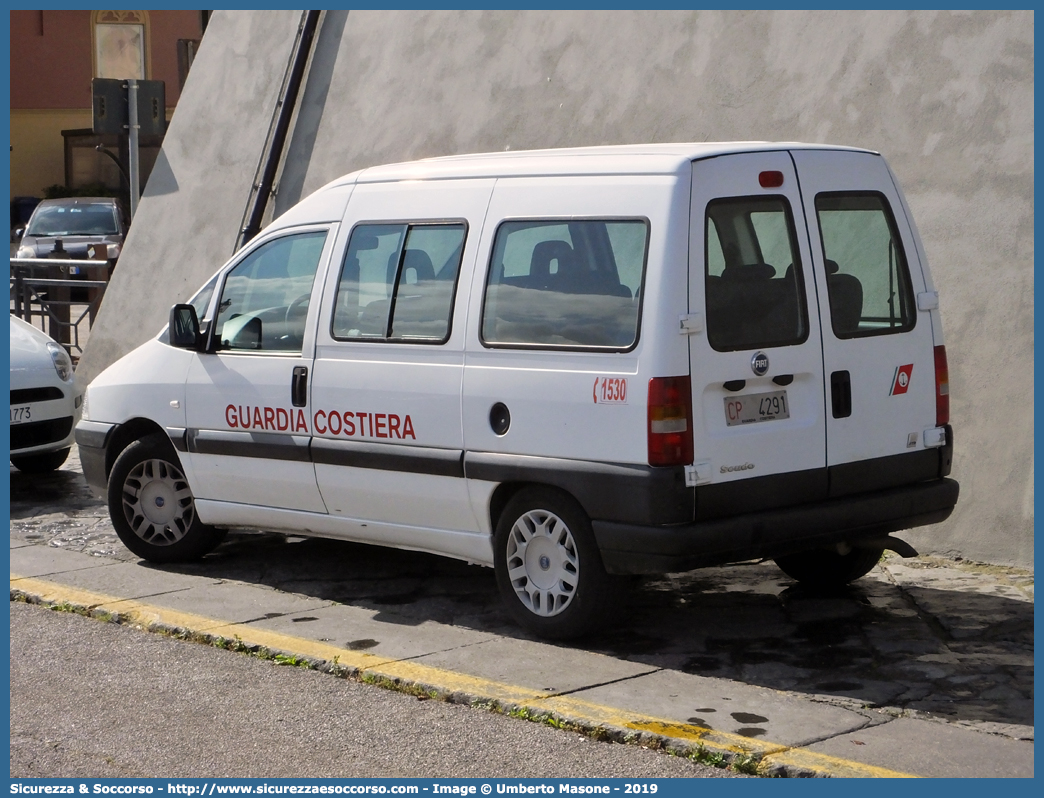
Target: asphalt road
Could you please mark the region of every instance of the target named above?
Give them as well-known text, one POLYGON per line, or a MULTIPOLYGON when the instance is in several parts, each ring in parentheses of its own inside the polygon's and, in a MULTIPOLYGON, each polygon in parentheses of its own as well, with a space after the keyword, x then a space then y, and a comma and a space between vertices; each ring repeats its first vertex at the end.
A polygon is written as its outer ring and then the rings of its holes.
POLYGON ((417 698, 310 671, 30 605, 11 602, 10 777, 159 777, 182 778, 246 777, 537 777, 719 778, 739 775, 634 746, 597 742, 575 734, 473 708, 417 698))

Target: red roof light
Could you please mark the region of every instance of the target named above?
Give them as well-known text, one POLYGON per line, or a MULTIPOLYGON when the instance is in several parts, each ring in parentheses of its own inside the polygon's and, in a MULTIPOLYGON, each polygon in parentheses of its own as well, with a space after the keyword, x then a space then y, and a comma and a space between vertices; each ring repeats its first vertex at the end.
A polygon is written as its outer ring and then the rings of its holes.
POLYGON ((778 188, 782 186, 784 181, 784 174, 780 171, 764 171, 759 174, 759 182, 762 188, 778 188))

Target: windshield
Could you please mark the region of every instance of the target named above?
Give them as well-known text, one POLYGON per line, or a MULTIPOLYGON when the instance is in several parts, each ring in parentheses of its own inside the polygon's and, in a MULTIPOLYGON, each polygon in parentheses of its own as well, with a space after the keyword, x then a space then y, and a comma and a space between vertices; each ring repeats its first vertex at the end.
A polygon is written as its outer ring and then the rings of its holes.
POLYGON ((26 233, 29 236, 95 235, 113 235, 118 233, 116 217, 113 206, 106 204, 67 206, 58 205, 39 207, 26 233))

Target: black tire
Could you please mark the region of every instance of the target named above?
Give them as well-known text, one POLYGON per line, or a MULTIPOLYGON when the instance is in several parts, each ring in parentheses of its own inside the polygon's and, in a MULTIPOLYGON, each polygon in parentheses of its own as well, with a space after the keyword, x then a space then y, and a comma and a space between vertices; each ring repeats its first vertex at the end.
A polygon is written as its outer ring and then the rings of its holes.
POLYGON ((536 486, 522 489, 508 503, 498 520, 494 538, 494 560, 498 588, 510 614, 520 625, 541 637, 551 639, 567 639, 599 631, 608 621, 623 586, 606 573, 587 515, 574 499, 564 492, 536 486))
POLYGON ((203 524, 197 515, 191 490, 184 476, 175 450, 166 435, 152 434, 135 441, 120 454, 113 466, 108 480, 108 502, 110 518, 118 535, 127 548, 142 558, 155 563, 184 562, 200 558, 220 544, 227 532, 203 524))
POLYGON ((32 454, 11 456, 10 460, 21 472, 28 474, 37 474, 48 473, 58 469, 64 464, 70 452, 70 447, 56 451, 32 454))
POLYGON ((843 555, 834 550, 818 549, 775 558, 774 562, 785 573, 804 585, 814 588, 826 589, 841 587, 868 574, 879 561, 883 553, 883 548, 852 548, 850 552, 843 555))

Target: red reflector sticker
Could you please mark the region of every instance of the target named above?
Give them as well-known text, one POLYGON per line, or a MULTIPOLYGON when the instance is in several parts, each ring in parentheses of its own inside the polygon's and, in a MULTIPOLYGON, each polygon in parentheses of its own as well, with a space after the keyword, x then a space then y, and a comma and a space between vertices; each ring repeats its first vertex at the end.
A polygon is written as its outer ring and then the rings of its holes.
POLYGON ((903 394, 907 392, 911 378, 912 372, 913 364, 908 364, 897 368, 893 378, 892 387, 889 394, 891 396, 903 394))
POLYGON ((780 171, 764 171, 759 174, 759 182, 762 188, 777 188, 782 186, 784 181, 784 174, 780 171))

